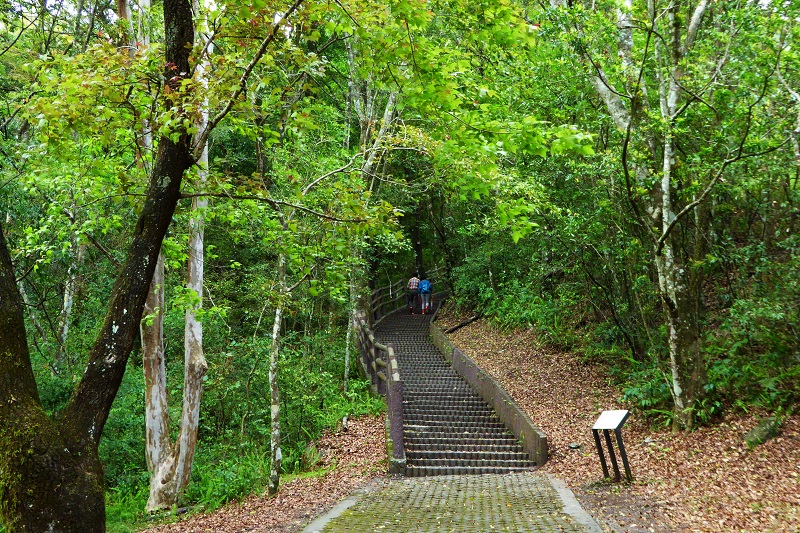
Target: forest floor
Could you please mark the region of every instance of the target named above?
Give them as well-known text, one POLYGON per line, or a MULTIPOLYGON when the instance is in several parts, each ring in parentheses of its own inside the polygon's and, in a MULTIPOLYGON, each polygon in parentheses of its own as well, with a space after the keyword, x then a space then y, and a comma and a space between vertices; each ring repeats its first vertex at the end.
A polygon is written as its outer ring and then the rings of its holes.
POLYGON ((265 494, 251 496, 240 502, 232 503, 211 513, 194 515, 175 523, 147 529, 151 533, 230 533, 253 532, 287 533, 299 531, 316 516, 325 511, 358 488, 377 478, 384 477, 387 469, 385 441, 385 426, 384 417, 367 416, 349 420, 347 432, 340 427, 327 433, 315 443, 320 460, 311 474, 292 477, 282 483, 276 496, 272 497, 265 494))
MULTIPOLYGON (((534 334, 528 331, 504 331, 483 320, 471 324, 450 335, 450 339, 498 381, 548 437, 551 457, 543 468, 566 482, 586 510, 601 523, 606 532, 654 532, 677 531, 706 532, 800 532, 800 415, 795 414, 784 419, 780 435, 750 451, 743 438, 766 413, 758 412, 728 414, 711 425, 692 432, 673 433, 667 429, 654 428, 634 412, 621 431, 634 478, 632 483, 605 483, 590 428, 602 410, 630 408, 619 401, 620 391, 613 387, 607 368, 586 362, 576 354, 541 348, 534 334), (570 450, 570 444, 581 445, 579 450, 570 450)), ((459 323, 463 317, 441 315, 438 323, 443 329, 459 323)))
MULTIPOLYGON (((785 418, 779 436, 750 451, 743 437, 765 413, 729 414, 711 425, 687 434, 654 428, 634 412, 622 431, 634 479, 632 483, 604 483, 590 428, 602 410, 629 408, 620 402, 606 367, 585 362, 579 355, 541 348, 532 332, 502 330, 480 320, 450 335, 451 340, 498 380, 548 437, 551 458, 542 469, 562 479, 606 532, 800 532, 800 415, 785 418), (570 450, 570 444, 580 444, 580 450, 570 450)), ((298 533, 303 526, 357 488, 386 475, 384 418, 366 417, 350 421, 348 431, 339 428, 324 435, 316 444, 322 458, 314 473, 285 480, 276 498, 258 494, 208 514, 189 517, 176 523, 147 530, 154 533, 245 532, 298 533)), ((441 315, 440 328, 458 323, 461 317, 441 315)))

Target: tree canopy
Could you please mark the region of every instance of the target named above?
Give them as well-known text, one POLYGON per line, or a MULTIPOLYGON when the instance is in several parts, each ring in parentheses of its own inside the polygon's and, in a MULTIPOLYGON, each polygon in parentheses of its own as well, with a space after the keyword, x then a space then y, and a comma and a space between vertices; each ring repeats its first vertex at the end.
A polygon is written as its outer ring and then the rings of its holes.
POLYGON ((456 306, 484 312, 505 326, 535 328, 542 340, 610 364, 626 401, 659 421, 683 430, 713 422, 722 411, 756 404, 780 412, 793 409, 800 394, 800 310, 799 253, 800 107, 799 8, 791 2, 508 0, 277 1, 63 3, 12 2, 0 5, 0 320, 0 431, 0 510, 8 530, 22 531, 58 520, 65 532, 84 522, 105 528, 104 491, 137 495, 146 476, 144 395, 139 328, 163 319, 167 391, 179 399, 183 377, 181 331, 188 310, 204 324, 203 349, 207 363, 198 430, 201 476, 179 496, 185 500, 213 499, 217 505, 267 482, 265 478, 215 485, 210 463, 224 463, 237 446, 256 458, 269 448, 272 466, 287 473, 303 467, 307 443, 342 416, 378 408, 346 361, 349 316, 369 289, 422 269, 444 266, 456 306), (60 509, 20 488, 28 465, 45 464, 36 487, 62 487, 60 509), (202 284, 193 287, 186 271, 197 251, 188 244, 199 219, 205 229, 202 284), (143 313, 160 253, 165 259, 164 302, 143 313), (92 473, 81 487, 66 482, 78 468, 92 473), (92 494, 94 505, 78 508, 76 494, 92 494))

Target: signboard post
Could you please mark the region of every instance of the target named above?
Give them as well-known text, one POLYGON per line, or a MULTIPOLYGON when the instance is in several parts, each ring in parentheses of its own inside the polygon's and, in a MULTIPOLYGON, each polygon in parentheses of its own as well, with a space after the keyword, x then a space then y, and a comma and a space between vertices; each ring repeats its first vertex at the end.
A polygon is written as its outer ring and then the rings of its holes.
POLYGON ((599 431, 603 431, 605 439, 615 476, 613 481, 620 481, 621 477, 610 433, 610 431, 614 431, 628 482, 632 479, 630 468, 624 445, 622 440, 621 429, 630 414, 628 410, 612 410, 610 411, 603 411, 595 423, 592 429, 603 472, 605 478, 610 478, 608 468, 603 451, 599 431))

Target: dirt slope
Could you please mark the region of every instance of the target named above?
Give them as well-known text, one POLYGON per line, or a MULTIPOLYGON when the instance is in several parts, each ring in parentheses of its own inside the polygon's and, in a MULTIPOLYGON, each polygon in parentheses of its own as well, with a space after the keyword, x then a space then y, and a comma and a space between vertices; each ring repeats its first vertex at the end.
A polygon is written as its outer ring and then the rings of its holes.
MULTIPOLYGON (((625 425, 623 435, 635 481, 631 485, 605 484, 590 429, 602 410, 625 409, 605 370, 598 366, 583 364, 576 355, 540 349, 531 332, 503 332, 482 320, 451 334, 451 340, 498 380, 548 437, 552 456, 545 469, 566 481, 587 509, 603 522, 607 531, 693 531, 800 532, 800 415, 787 418, 778 437, 750 451, 742 439, 764 413, 729 415, 716 425, 688 433, 673 434, 666 430, 654 430, 634 413, 625 425), (571 443, 583 445, 582 450, 569 450, 571 443)), ((442 317, 443 324, 459 322, 455 317, 442 317)))

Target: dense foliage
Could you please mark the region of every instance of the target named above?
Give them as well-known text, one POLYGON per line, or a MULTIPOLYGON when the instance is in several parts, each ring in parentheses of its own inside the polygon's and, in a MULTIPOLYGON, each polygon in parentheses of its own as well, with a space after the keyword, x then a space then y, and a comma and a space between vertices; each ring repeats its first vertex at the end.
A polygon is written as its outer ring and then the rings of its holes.
MULTIPOLYGON (((519 176, 511 184, 495 189, 496 194, 518 194, 522 186, 536 201, 530 221, 535 228, 517 243, 502 228, 492 201, 448 202, 445 212, 455 230, 448 242, 459 304, 480 308, 508 327, 533 327, 545 342, 607 361, 615 369, 624 399, 662 421, 673 421, 670 356, 653 239, 642 199, 658 182, 663 152, 654 150, 655 168, 643 182, 632 182, 636 159, 646 160, 650 134, 665 127, 656 110, 645 109, 629 131, 620 130, 590 82, 597 69, 604 69, 608 85, 621 90, 626 103, 657 98, 659 77, 665 75, 653 51, 662 35, 652 35, 655 22, 642 3, 632 2, 633 66, 626 65, 623 51, 617 56, 620 13, 610 2, 575 3, 570 9, 529 7, 529 16, 542 24, 535 57, 526 65, 529 79, 549 82, 529 84, 525 97, 548 120, 559 121, 568 118, 594 134, 595 155, 578 160, 562 157, 506 159, 507 172, 519 176)), ((800 153, 797 148, 798 82, 796 10, 788 4, 716 3, 705 13, 693 56, 680 66, 691 73, 684 88, 687 100, 671 134, 675 142, 673 197, 690 206, 676 228, 679 254, 686 254, 686 267, 697 285, 693 299, 698 309, 701 353, 707 374, 701 397, 693 408, 699 422, 708 422, 727 408, 757 405, 773 410, 793 409, 800 395, 800 297, 796 273, 800 260, 797 237, 800 194, 800 153)), ((686 2, 675 16, 687 22, 697 4, 686 2)), ((667 17, 671 9, 657 4, 658 13, 667 17)))
MULTIPOLYGON (((314 467, 312 440, 343 417, 381 409, 351 364, 344 388, 348 316, 368 288, 443 263, 459 306, 484 312, 507 327, 534 328, 545 342, 610 363, 620 384, 620 395, 659 420, 685 426, 712 421, 722 410, 760 405, 776 411, 792 409, 800 396, 800 147, 800 64, 796 6, 789 2, 617 2, 405 1, 200 4, 194 23, 201 30, 191 56, 203 69, 164 80, 162 5, 94 3, 8 3, 0 5, 0 208, 26 316, 32 363, 44 409, 57 417, 79 382, 143 202, 158 140, 203 134, 194 124, 205 111, 211 116, 208 175, 193 167, 184 178, 180 202, 162 249, 166 257, 165 343, 169 396, 176 404, 182 395, 184 314, 202 300, 203 346, 209 367, 204 383, 196 463, 181 504, 213 507, 266 485, 269 468, 270 350, 277 344, 284 472, 314 467), (692 308, 683 314, 697 335, 690 347, 700 354, 696 395, 682 404, 672 305, 677 299, 692 308), (204 295, 186 289, 190 199, 199 196, 211 199, 207 208, 204 295), (671 20, 674 39, 664 31, 663 20, 671 20), (285 317, 273 332, 276 309, 285 317)), ((112 523, 126 524, 139 516, 147 499, 142 362, 133 354, 101 441, 112 523)))

